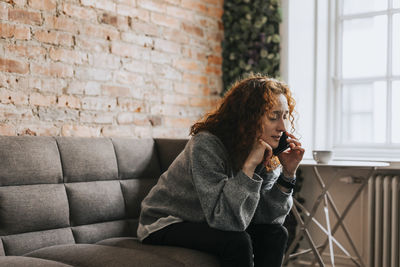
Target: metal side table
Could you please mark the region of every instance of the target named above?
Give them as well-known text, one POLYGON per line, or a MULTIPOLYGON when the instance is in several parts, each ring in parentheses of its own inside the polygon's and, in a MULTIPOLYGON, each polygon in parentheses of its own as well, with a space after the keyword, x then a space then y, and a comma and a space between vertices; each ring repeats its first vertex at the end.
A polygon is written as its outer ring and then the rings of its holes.
POLYGON ((309 211, 295 199, 292 211, 297 221, 300 228, 286 253, 284 261, 284 266, 288 263, 290 259, 308 253, 313 253, 315 259, 312 266, 317 262, 321 266, 326 266, 320 254, 329 246, 330 266, 335 267, 335 256, 333 252, 333 243, 342 250, 345 255, 349 257, 356 266, 365 267, 365 266, 345 224, 344 219, 350 209, 368 182, 368 178, 372 176, 379 167, 386 167, 390 164, 386 162, 356 161, 332 161, 326 164, 318 164, 313 160, 303 160, 300 165, 312 167, 317 181, 321 188, 320 194, 312 205, 312 209, 309 211), (369 173, 364 177, 362 177, 362 181, 356 193, 352 195, 350 200, 342 213, 339 212, 331 195, 328 190, 336 178, 331 179, 327 185, 326 180, 320 175, 319 168, 325 167, 345 168, 370 169, 369 173), (321 245, 316 245, 311 236, 309 230, 312 221, 326 234, 327 238, 321 245), (340 226, 355 255, 351 255, 333 236, 340 226), (296 253, 292 253, 303 235, 311 248, 296 253), (314 218, 316 212, 321 202, 323 203, 323 207, 325 218, 325 227, 314 218), (331 228, 329 217, 331 211, 337 217, 337 222, 331 228), (304 221, 300 215, 298 209, 302 210, 305 215, 304 221), (332 210, 329 209, 329 204, 332 210))

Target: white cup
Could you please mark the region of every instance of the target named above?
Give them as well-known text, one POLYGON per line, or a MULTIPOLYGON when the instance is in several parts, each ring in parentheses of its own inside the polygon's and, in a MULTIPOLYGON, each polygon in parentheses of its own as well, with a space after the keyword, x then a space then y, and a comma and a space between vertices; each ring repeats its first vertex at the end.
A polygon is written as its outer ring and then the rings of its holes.
POLYGON ((333 155, 333 151, 329 150, 313 150, 313 156, 314 160, 318 163, 326 164, 327 163, 331 160, 333 155))

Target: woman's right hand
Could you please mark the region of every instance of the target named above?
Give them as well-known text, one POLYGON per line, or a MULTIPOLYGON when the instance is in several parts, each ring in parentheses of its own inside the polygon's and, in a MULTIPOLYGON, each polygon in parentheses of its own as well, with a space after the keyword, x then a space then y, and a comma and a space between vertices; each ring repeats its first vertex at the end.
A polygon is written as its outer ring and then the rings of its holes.
POLYGON ((267 162, 272 156, 273 155, 271 146, 261 139, 258 139, 253 145, 253 147, 244 163, 242 170, 249 178, 253 177, 254 171, 258 164, 262 162, 267 162))

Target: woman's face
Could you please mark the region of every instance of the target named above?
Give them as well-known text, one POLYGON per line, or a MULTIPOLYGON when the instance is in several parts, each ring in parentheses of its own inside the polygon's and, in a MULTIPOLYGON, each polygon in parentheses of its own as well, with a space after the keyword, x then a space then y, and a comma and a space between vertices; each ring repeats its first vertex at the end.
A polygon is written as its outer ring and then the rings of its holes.
POLYGON ((277 97, 277 101, 276 105, 272 108, 270 112, 266 112, 261 118, 262 128, 262 132, 261 139, 267 143, 273 148, 277 147, 279 143, 279 140, 283 132, 287 130, 286 126, 288 125, 289 111, 287 100, 283 94, 279 94, 277 97))

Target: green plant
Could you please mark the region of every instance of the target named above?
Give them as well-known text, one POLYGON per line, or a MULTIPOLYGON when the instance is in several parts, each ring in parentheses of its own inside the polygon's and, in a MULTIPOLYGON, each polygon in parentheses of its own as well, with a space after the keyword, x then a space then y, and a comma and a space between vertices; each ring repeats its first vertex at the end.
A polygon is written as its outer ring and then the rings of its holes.
POLYGON ((223 82, 224 86, 223 93, 229 88, 232 83, 246 73, 250 72, 267 74, 272 77, 279 77, 280 53, 280 44, 279 25, 281 21, 280 0, 224 0, 224 13, 222 17, 222 21, 224 26, 224 39, 222 43, 223 53, 222 51, 223 62, 222 66, 223 70, 223 82))

